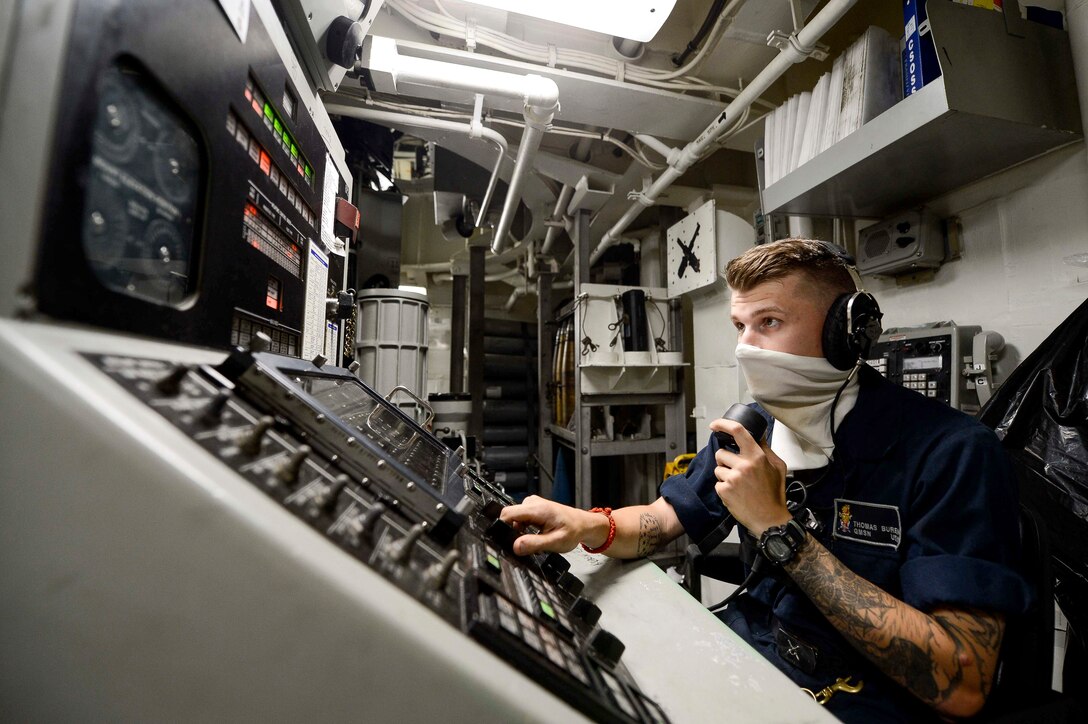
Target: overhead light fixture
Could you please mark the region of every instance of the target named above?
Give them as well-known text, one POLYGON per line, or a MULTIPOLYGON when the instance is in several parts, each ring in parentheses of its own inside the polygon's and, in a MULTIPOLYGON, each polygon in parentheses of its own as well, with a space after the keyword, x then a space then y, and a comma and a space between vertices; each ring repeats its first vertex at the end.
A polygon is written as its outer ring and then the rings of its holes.
POLYGON ((677 0, 465 0, 470 3, 508 11, 623 38, 644 42, 650 41, 660 29, 674 7, 677 0))

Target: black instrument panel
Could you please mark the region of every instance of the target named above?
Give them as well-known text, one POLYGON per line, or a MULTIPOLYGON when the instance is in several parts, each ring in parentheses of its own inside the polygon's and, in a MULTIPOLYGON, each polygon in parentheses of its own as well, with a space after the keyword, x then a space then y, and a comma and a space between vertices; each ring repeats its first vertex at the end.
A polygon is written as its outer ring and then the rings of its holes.
POLYGON ((168 0, 78 0, 65 50, 62 92, 58 109, 33 290, 39 310, 49 316, 138 334, 227 349, 244 321, 284 341, 278 351, 299 355, 304 316, 308 245, 319 238, 324 174, 335 173, 324 141, 258 14, 251 13, 244 43, 215 1, 176 2, 168 0))
POLYGON ((324 367, 286 357, 237 349, 218 366, 188 367, 163 360, 109 355, 84 355, 92 364, 174 425, 204 449, 331 542, 539 684, 598 722, 668 722, 660 707, 643 694, 622 663, 623 643, 598 625, 601 609, 581 595, 583 583, 569 572, 569 563, 559 554, 516 556, 512 548, 518 533, 497 517, 502 507, 513 502, 500 487, 477 476, 431 434, 344 369, 324 367))

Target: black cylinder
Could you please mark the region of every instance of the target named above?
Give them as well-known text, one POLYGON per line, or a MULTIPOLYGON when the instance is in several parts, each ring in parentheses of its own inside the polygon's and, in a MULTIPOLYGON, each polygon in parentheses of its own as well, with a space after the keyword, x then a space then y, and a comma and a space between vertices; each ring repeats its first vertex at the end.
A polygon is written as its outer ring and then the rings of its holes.
POLYGON ((623 329, 623 335, 624 351, 648 351, 648 343, 645 292, 641 289, 632 289, 624 292, 621 296, 625 322, 623 329))
POLYGON ((535 338, 536 334, 536 325, 534 324, 505 320, 493 319, 489 318, 484 320, 484 331, 487 336, 524 338, 535 338))
POLYGON ((525 470, 529 454, 527 446, 493 446, 482 449, 481 460, 491 470, 525 470))
POLYGON ((529 393, 529 384, 522 380, 503 380, 487 385, 485 389, 485 397, 488 399, 525 399, 529 393))
POLYGON ((532 362, 524 356, 485 354, 483 366, 484 372, 484 378, 490 381, 510 379, 524 379, 528 371, 532 371, 532 362))
POLYGON ((488 399, 483 402, 483 414, 484 420, 487 425, 507 423, 524 423, 528 418, 529 412, 528 403, 523 400, 494 400, 488 399))
POLYGON ((485 426, 483 430, 483 441, 485 445, 495 445, 526 444, 528 440, 528 429, 524 427, 512 426, 499 426, 485 426))
POLYGON ((497 471, 494 475, 494 482, 503 486, 506 490, 517 489, 523 489, 527 487, 529 480, 528 472, 516 471, 497 471))
POLYGON ((519 355, 532 354, 535 356, 536 340, 508 337, 499 337, 485 336, 484 341, 484 351, 488 354, 519 355))

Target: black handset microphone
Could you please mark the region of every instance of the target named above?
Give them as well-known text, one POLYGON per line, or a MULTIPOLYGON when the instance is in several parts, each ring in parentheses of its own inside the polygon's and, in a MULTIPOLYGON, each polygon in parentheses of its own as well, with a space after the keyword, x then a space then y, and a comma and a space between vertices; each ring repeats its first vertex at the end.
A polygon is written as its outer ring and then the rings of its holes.
MULTIPOLYGON (((723 414, 721 418, 739 422, 751 435, 757 442, 761 440, 767 428, 767 421, 764 416, 749 406, 739 403, 735 403, 723 414)), ((710 553, 724 540, 735 525, 735 519, 727 511, 724 520, 698 543, 699 550, 705 555, 710 553)), ((720 447, 735 452, 740 452, 733 435, 720 431, 716 431, 712 434, 720 447)))

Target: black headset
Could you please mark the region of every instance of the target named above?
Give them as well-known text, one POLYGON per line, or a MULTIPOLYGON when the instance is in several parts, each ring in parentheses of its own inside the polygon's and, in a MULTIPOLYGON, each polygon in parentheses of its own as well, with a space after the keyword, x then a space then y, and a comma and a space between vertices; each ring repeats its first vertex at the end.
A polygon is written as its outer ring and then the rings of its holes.
POLYGON ((861 280, 853 259, 846 251, 834 244, 824 241, 817 242, 842 263, 854 281, 855 291, 841 294, 832 303, 825 319, 822 335, 822 345, 825 358, 838 370, 847 370, 868 357, 871 347, 878 339, 883 330, 881 320, 883 315, 874 296, 863 290, 861 280))

